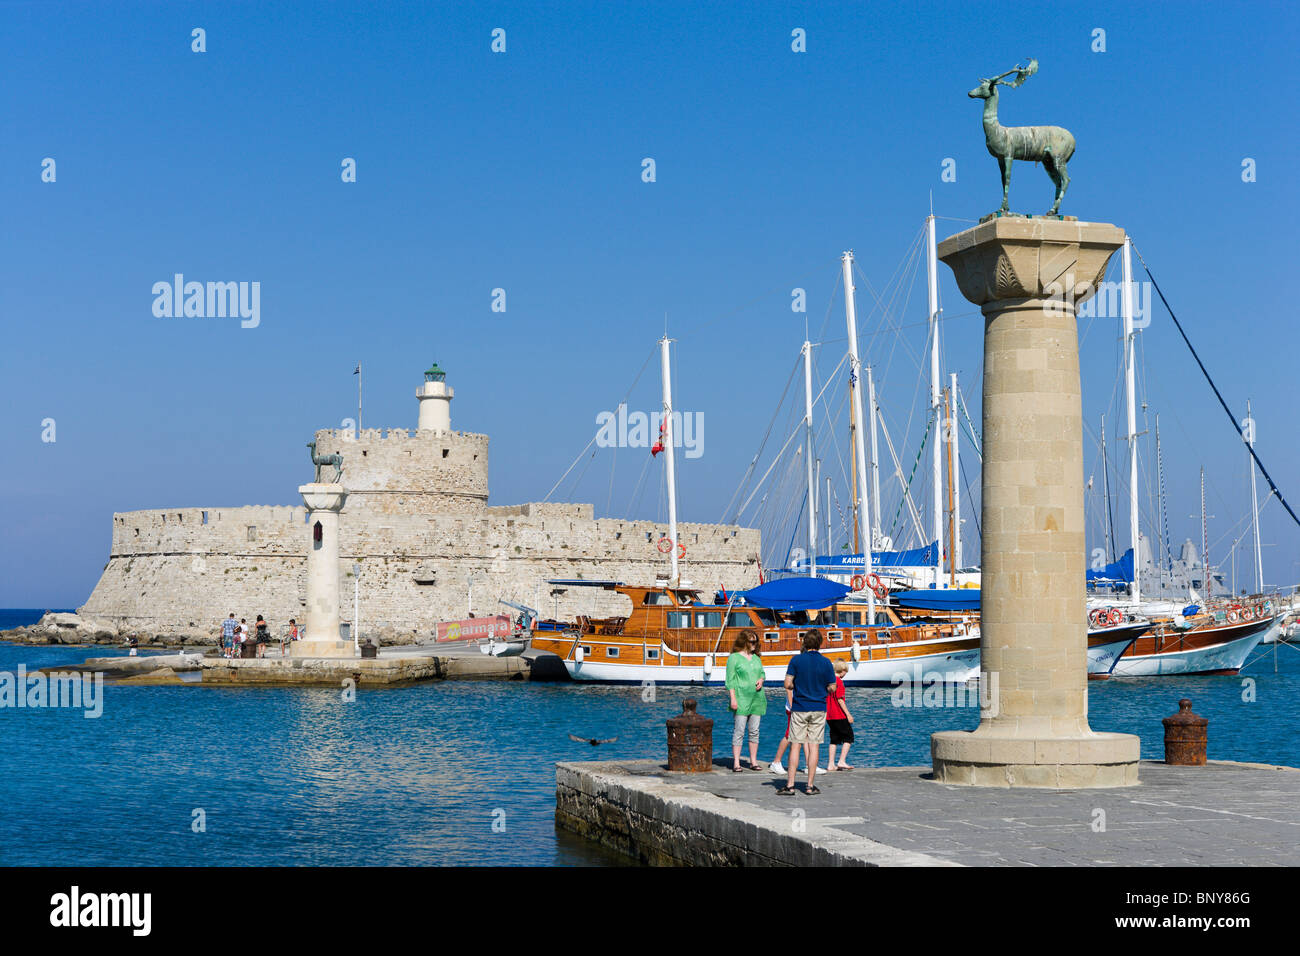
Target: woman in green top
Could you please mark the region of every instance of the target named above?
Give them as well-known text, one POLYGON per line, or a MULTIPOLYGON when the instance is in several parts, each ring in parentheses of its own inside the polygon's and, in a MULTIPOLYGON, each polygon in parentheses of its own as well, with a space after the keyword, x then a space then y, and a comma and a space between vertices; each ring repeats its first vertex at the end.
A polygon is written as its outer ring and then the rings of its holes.
POLYGON ((740 757, 742 740, 748 729, 749 770, 760 771, 757 758, 760 718, 766 711, 766 698, 762 689, 765 675, 761 658, 758 638, 755 632, 745 629, 737 638, 728 656, 725 685, 729 693, 731 710, 735 713, 732 743, 734 772, 742 772, 740 757))

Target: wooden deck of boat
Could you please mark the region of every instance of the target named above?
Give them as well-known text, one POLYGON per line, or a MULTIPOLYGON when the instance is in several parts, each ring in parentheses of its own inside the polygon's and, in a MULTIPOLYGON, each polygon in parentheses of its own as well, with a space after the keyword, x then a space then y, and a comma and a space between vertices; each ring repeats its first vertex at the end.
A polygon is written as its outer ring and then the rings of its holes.
POLYGON ((989 789, 942 785, 926 779, 929 767, 860 769, 817 776, 820 795, 777 796, 778 776, 768 773, 731 773, 727 761, 717 761, 712 773, 669 773, 660 760, 557 764, 556 824, 645 863, 701 865, 1032 866, 1300 866, 1300 770, 1268 765, 1213 761, 1204 767, 1181 767, 1143 760, 1139 786, 1108 790, 989 789))

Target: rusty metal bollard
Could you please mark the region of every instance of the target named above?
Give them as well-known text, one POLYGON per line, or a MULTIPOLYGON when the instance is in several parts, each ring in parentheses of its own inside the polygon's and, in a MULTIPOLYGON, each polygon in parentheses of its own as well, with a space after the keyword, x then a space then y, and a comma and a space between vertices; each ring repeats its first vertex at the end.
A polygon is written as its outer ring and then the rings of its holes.
POLYGON ((1207 763, 1208 719, 1194 714, 1191 709, 1192 702, 1185 698, 1179 700, 1179 713, 1162 720, 1165 730, 1165 763, 1173 765, 1202 766, 1207 763))
POLYGON ((712 734, 713 720, 699 715, 696 711, 697 702, 693 699, 683 700, 681 715, 667 719, 668 767, 669 771, 692 772, 706 772, 712 769, 712 734))

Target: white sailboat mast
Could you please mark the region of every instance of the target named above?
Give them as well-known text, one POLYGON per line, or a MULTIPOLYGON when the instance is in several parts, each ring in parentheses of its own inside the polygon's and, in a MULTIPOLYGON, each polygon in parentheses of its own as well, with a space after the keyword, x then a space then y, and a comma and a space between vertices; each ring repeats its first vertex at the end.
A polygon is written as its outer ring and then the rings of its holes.
POLYGON ((957 373, 951 373, 952 411, 950 455, 954 480, 957 484, 954 490, 954 504, 952 554, 952 568, 959 570, 962 566, 961 517, 960 518, 961 478, 959 456, 959 432, 956 424, 957 416, 957 373))
MULTIPOLYGON (((853 254, 851 250, 843 253, 842 260, 850 361, 850 383, 852 408, 857 423, 863 422, 860 379, 862 370, 858 352, 856 320, 855 289, 852 278, 853 254)), ((863 489, 858 502, 858 517, 863 541, 864 575, 873 573, 870 511, 867 490, 865 445, 861 425, 854 428, 855 473, 859 487, 863 489)), ((875 592, 868 588, 868 622, 875 624, 875 592)))
POLYGON ((881 515, 879 465, 877 427, 878 410, 872 368, 868 365, 866 369, 869 409, 870 407, 870 428, 871 450, 870 460, 872 481, 872 504, 874 523, 872 531, 873 546, 881 541, 880 521, 881 515))
POLYGON ((932 345, 931 354, 931 413, 934 424, 932 484, 933 496, 933 534, 937 543, 934 570, 934 587, 941 587, 943 542, 942 515, 942 446, 941 436, 939 338, 938 320, 939 316, 937 281, 937 259, 934 215, 927 217, 927 273, 929 326, 932 345))
MULTIPOLYGON (((1262 554, 1258 518, 1259 508, 1257 498, 1256 471, 1253 457, 1248 453, 1248 465, 1250 469, 1251 480, 1252 517, 1256 575, 1255 594, 1263 594, 1262 554)), ((1256 437, 1255 430, 1255 425, 1251 411, 1251 404, 1248 399, 1247 408, 1247 418, 1250 424, 1248 444, 1252 449, 1256 437)))
POLYGON ((662 429, 664 448, 666 455, 666 474, 668 498, 670 555, 670 584, 675 587, 679 585, 679 571, 677 515, 677 506, 675 486, 675 462, 672 411, 670 357, 670 339, 666 336, 660 340, 662 381, 663 408, 662 429))
POLYGON ((814 556, 816 552, 816 489, 813 466, 814 443, 813 428, 813 411, 811 361, 811 343, 806 339, 802 346, 805 386, 805 425, 808 531, 808 574, 811 578, 816 575, 814 556))
POLYGON ((1131 601, 1136 604, 1140 602, 1139 528, 1137 439, 1135 393, 1135 334, 1133 316, 1131 258, 1131 242, 1126 236, 1122 249, 1122 283, 1121 298, 1125 355, 1125 363, 1129 472, 1130 538, 1133 558, 1133 580, 1130 591, 1131 601))

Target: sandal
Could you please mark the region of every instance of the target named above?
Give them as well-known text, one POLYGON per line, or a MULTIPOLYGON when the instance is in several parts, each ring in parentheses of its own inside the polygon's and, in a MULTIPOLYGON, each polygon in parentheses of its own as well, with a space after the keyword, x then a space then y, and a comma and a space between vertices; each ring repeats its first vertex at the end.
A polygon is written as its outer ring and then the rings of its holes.
POLYGON ((744 769, 737 765, 738 766, 733 766, 732 771, 736 773, 741 773, 744 769))
POLYGON ((757 764, 751 764, 748 769, 752 771, 760 772, 764 772, 764 768, 757 764))
POLYGON ((785 796, 790 795, 794 795, 797 791, 793 787, 787 786, 783 786, 775 792, 779 795, 785 796))
POLYGON ((817 795, 821 794, 821 789, 815 786, 811 786, 805 789, 805 793, 808 795, 817 795))

